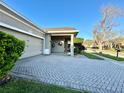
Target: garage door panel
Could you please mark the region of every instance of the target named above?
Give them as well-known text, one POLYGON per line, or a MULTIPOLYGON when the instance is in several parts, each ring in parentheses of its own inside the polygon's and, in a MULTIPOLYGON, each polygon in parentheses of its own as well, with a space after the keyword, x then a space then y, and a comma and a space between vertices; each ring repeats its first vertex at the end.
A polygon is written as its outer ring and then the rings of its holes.
POLYGON ((43 50, 42 43, 43 45, 42 41, 44 40, 41 39, 29 36, 27 40, 27 45, 25 50, 25 54, 21 57, 25 56, 24 57, 28 55, 29 56, 33 56, 37 55, 42 54, 43 50))
POLYGON ((22 56, 20 57, 23 58, 24 58, 37 55, 42 54, 43 54, 43 40, 39 38, 24 34, 13 30, 8 29, 3 27, 4 28, 0 28, 1 31, 8 33, 15 36, 16 37, 20 39, 25 41, 26 44, 24 52, 22 56))

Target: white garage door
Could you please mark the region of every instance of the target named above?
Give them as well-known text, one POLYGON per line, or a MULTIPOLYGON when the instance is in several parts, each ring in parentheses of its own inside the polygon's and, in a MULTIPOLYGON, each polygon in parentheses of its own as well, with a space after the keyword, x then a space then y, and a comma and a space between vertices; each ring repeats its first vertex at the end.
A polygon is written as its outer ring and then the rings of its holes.
POLYGON ((1 31, 11 34, 20 39, 25 41, 26 44, 24 53, 23 54, 21 57, 22 58, 24 58, 33 56, 43 54, 43 39, 35 37, 21 33, 16 31, 4 28, 0 28, 0 32, 1 31))
POLYGON ((22 57, 24 58, 25 57, 35 56, 36 55, 43 54, 43 40, 41 39, 29 36, 28 36, 26 41, 26 45, 25 52, 22 57))

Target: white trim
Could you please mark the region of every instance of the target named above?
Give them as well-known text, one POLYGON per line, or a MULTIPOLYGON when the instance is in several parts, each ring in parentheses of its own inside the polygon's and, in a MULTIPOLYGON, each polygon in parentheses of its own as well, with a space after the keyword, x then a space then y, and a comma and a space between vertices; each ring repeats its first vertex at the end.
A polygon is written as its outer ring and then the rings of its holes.
MULTIPOLYGON (((46 33, 44 30, 41 29, 41 28, 34 24, 32 21, 24 17, 25 17, 20 14, 11 8, 12 8, 8 7, 8 5, 6 5, 4 2, 0 1, 0 4, 7 8, 8 9, 12 12, 15 13, 18 16, 25 20, 28 22, 33 25, 33 26, 30 25, 28 23, 23 22, 23 21, 15 17, 6 12, 7 15, 9 15, 10 17, 12 17, 17 20, 25 24, 25 25, 27 25, 33 28, 38 30, 37 31, 39 30, 40 33, 42 31, 42 33, 46 33), (33 27, 33 26, 35 26, 33 27)), ((4 12, 5 13, 5 11, 3 11, 1 10, 1 12, 4 12)))
POLYGON ((46 39, 45 38, 34 34, 28 32, 17 28, 6 24, 1 22, 0 21, 0 26, 1 26, 11 29, 15 30, 15 31, 23 33, 28 35, 42 39, 46 39))
POLYGON ((43 43, 43 54, 45 54, 45 42, 46 42, 44 38, 43 43))
POLYGON ((71 56, 74 56, 74 35, 72 33, 71 38, 71 43, 70 48, 71 52, 71 56))
POLYGON ((51 36, 71 36, 73 34, 51 34, 51 36))
POLYGON ((48 33, 78 33, 80 31, 78 30, 68 30, 64 31, 48 31, 48 33))

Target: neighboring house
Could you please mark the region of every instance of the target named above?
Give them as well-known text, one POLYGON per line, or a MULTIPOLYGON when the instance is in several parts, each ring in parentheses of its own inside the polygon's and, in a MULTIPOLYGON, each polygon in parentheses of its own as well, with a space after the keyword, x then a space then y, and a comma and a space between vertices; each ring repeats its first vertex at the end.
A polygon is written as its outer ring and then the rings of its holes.
POLYGON ((1 0, 0 3, 0 31, 2 31, 11 34, 20 39, 24 40, 26 42, 26 46, 23 56, 22 54, 22 58, 24 58, 41 54, 61 53, 65 53, 70 52, 70 53, 73 57, 74 53, 74 47, 73 40, 76 35, 77 35, 78 31, 79 30, 75 30, 77 29, 67 27, 63 28, 54 28, 42 29, 23 16, 21 15, 17 12, 9 7, 4 3, 1 0))

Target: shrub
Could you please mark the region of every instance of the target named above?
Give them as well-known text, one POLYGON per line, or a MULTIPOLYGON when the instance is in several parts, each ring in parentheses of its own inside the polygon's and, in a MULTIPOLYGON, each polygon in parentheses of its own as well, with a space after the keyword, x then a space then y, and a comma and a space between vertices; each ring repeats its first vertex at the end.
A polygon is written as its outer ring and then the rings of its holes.
POLYGON ((80 54, 80 51, 78 47, 75 47, 74 50, 74 54, 80 54))
POLYGON ((82 51, 86 50, 85 46, 82 46, 84 45, 77 43, 79 44, 75 44, 74 53, 77 54, 81 54, 82 51))
POLYGON ((22 54, 24 50, 25 44, 25 42, 18 39, 13 36, 0 31, 0 80, 4 78, 12 68, 13 67, 15 63, 22 54))

